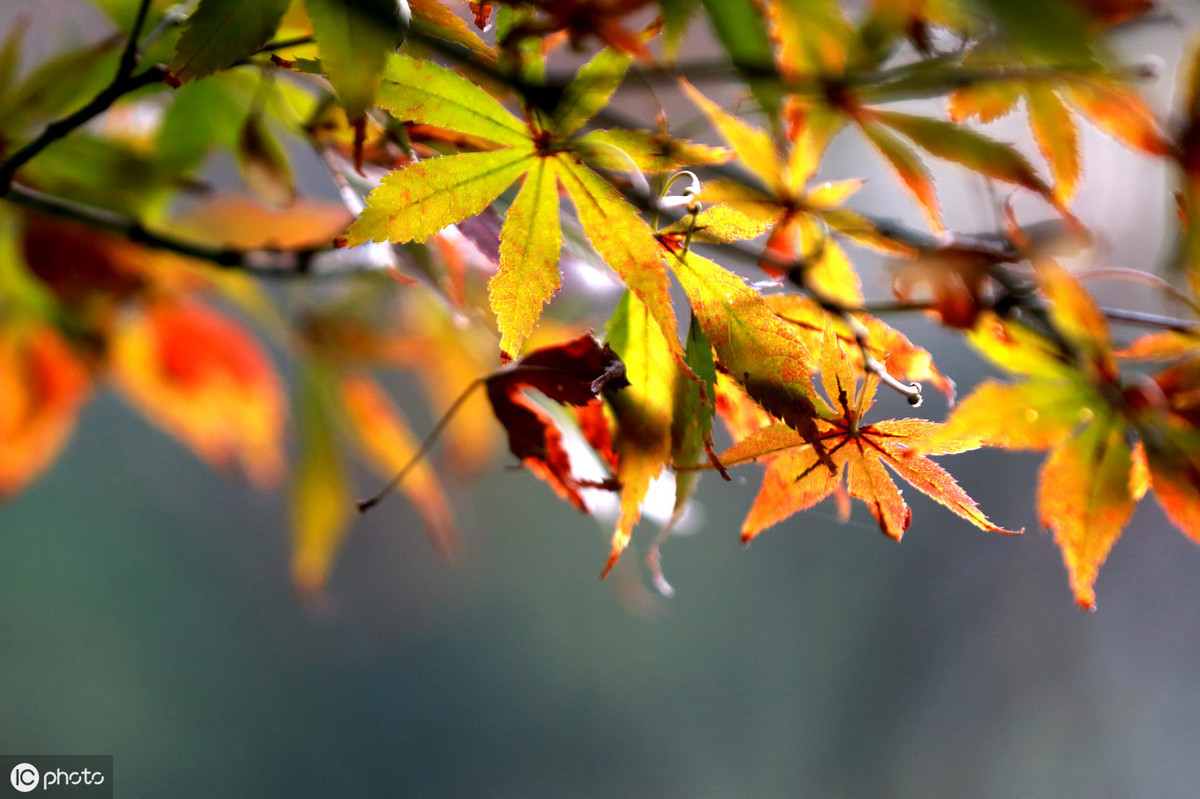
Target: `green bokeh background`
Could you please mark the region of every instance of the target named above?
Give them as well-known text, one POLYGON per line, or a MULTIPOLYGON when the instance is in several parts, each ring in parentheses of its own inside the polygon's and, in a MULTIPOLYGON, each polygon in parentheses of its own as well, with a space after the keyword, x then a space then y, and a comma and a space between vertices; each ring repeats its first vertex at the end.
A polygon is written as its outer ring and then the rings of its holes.
MULTIPOLYGON (((749 548, 738 547, 736 530, 756 490, 757 467, 743 468, 732 486, 707 477, 700 490, 705 520, 695 535, 670 542, 663 557, 678 597, 656 601, 641 588, 645 531, 609 584, 595 579, 607 551, 606 529, 564 505, 527 473, 495 467, 480 481, 450 486, 466 545, 465 562, 452 568, 432 554, 419 520, 399 497, 356 524, 320 605, 297 598, 288 581, 287 510, 281 495, 262 494, 218 475, 104 391, 89 405, 66 452, 42 479, 0 511, 0 751, 15 754, 113 753, 118 797, 264 796, 1093 797, 1194 797, 1200 786, 1200 553, 1145 502, 1100 575, 1098 613, 1075 609, 1057 550, 1031 514, 1038 456, 970 452, 947 462, 995 522, 1029 530, 1020 538, 983 534, 909 489, 915 523, 901 546, 883 537, 862 508, 842 527, 826 505, 771 529, 749 548)), ((1112 220, 1113 257, 1128 261, 1161 245, 1160 233, 1111 204, 1161 202, 1162 182, 1113 194, 1130 162, 1100 160, 1080 210, 1112 220)), ((975 357, 921 320, 903 319, 903 327, 921 343, 937 342, 939 363, 966 389, 983 374, 975 357)), ((910 213, 888 175, 879 173, 861 199, 879 213, 910 213)), ((850 143, 832 166, 846 175, 877 169, 850 143)), ((949 181, 941 189, 971 200, 949 210, 960 221, 985 195, 949 181)), ((883 398, 878 418, 908 410, 898 397, 883 398)), ((940 419, 945 403, 934 396, 922 412, 940 419)))

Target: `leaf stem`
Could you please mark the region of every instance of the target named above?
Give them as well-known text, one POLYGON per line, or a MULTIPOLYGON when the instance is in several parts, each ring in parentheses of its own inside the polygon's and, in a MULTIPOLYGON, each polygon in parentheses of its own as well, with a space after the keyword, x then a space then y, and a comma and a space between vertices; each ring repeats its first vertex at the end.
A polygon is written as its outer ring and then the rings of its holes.
POLYGON ((477 388, 485 384, 490 376, 485 376, 475 380, 467 386, 438 420, 406 464, 374 495, 357 503, 357 508, 361 514, 378 504, 396 489, 407 475, 428 453, 440 437, 445 428, 477 388))

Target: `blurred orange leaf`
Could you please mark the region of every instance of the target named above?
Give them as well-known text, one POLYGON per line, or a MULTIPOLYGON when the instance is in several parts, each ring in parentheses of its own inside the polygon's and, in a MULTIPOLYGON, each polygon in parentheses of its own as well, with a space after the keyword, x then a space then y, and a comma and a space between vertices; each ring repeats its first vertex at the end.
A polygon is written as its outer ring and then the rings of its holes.
POLYGON ((111 339, 110 369, 115 383, 136 407, 215 466, 226 468, 239 464, 254 482, 265 485, 277 481, 282 467, 281 435, 287 412, 280 383, 265 352, 252 336, 231 320, 191 300, 157 300, 125 316, 111 339))
POLYGON ((0 498, 18 492, 53 460, 64 443, 89 392, 90 382, 88 371, 54 327, 39 323, 31 326, 15 325, 0 329, 0 498))
MULTIPOLYGON (((357 440, 381 474, 390 477, 410 464, 419 447, 403 418, 374 381, 362 375, 346 375, 339 380, 339 396, 357 440)), ((420 462, 411 466, 398 488, 403 491, 420 511, 424 519, 435 548, 444 555, 455 556, 460 548, 449 503, 433 470, 426 463, 420 462)))

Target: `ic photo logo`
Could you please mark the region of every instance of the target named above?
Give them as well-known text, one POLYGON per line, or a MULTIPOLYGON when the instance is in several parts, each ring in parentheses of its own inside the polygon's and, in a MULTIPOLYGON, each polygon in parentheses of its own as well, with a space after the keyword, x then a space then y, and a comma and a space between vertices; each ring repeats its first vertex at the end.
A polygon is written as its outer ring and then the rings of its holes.
POLYGON ((19 763, 10 771, 10 781, 14 789, 25 794, 37 788, 40 782, 40 775, 38 769, 29 763, 19 763))
POLYGON ((0 755, 0 799, 25 795, 39 799, 113 799, 113 757, 109 755, 42 755, 18 754, 14 755, 0 755), (2 776, 8 773, 9 785, 4 785, 2 776))

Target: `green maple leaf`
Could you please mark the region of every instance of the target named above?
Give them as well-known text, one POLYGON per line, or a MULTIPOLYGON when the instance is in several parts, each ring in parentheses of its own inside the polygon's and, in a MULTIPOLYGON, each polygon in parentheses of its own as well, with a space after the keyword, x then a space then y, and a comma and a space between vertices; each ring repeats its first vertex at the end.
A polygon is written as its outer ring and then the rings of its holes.
POLYGON ((397 118, 466 133, 494 143, 500 149, 447 156, 408 165, 388 175, 367 200, 367 208, 347 234, 348 243, 357 244, 372 240, 398 242, 423 241, 443 228, 480 212, 515 181, 523 182, 502 227, 499 269, 489 285, 490 302, 502 335, 501 350, 509 357, 516 355, 561 283, 558 265, 562 241, 559 218, 559 189, 563 189, 574 203, 582 229, 589 241, 643 304, 668 341, 674 355, 683 358, 669 295, 669 278, 652 230, 620 193, 583 161, 591 147, 573 135, 608 101, 632 60, 628 55, 605 50, 593 58, 564 89, 556 108, 549 112, 528 107, 524 121, 472 82, 434 63, 399 54, 390 58, 377 101, 397 118))

